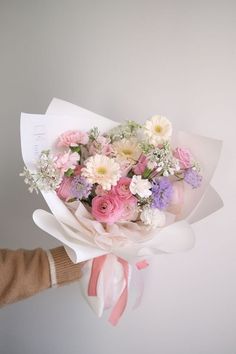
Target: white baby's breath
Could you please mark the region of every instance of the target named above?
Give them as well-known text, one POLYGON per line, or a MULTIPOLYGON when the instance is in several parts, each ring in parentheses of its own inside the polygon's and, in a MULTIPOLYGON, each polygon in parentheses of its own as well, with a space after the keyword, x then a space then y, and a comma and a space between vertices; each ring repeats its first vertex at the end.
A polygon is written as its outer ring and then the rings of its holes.
POLYGON ((35 171, 31 171, 24 166, 24 171, 19 175, 24 177, 24 182, 29 185, 29 191, 32 192, 34 191, 38 192, 38 190, 47 191, 55 190, 61 182, 62 176, 60 170, 57 169, 55 165, 53 156, 49 150, 45 150, 47 151, 42 151, 37 162, 36 166, 35 171))

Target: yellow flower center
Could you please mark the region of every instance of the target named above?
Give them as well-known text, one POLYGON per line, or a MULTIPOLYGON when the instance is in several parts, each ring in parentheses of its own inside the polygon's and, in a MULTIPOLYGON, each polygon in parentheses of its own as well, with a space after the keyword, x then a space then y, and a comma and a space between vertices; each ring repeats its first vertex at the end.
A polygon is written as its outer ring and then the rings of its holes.
POLYGON ((107 169, 103 166, 101 166, 97 168, 97 173, 101 175, 105 175, 107 173, 107 169))
POLYGON ((156 125, 155 128, 155 132, 157 133, 161 133, 162 131, 162 127, 160 125, 156 125))
POLYGON ((128 155, 129 156, 133 154, 133 151, 130 149, 126 148, 122 150, 122 151, 124 155, 128 155))

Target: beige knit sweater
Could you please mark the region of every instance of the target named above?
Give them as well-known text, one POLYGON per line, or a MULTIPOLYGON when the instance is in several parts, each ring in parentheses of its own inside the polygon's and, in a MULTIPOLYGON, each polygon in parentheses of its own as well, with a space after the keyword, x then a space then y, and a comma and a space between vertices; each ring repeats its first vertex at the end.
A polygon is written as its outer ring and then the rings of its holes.
POLYGON ((81 277, 81 270, 82 264, 73 264, 67 255, 63 247, 58 247, 48 251, 38 248, 34 250, 25 250, 21 249, 14 251, 6 249, 0 249, 0 307, 20 300, 31 296, 50 287, 59 286, 77 280, 81 277))

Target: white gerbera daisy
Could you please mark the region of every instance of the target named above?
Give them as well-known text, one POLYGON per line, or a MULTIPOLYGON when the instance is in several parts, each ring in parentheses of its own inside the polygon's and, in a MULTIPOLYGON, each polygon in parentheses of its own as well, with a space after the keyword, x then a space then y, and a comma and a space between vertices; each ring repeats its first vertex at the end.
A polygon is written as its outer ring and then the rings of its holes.
POLYGON ((112 186, 116 185, 118 180, 121 176, 120 165, 112 159, 106 156, 97 154, 90 157, 86 160, 84 164, 85 166, 82 170, 82 176, 86 177, 88 181, 92 184, 97 183, 102 186, 103 190, 110 190, 112 186))
POLYGON ((151 144, 156 145, 163 143, 165 141, 169 140, 172 134, 172 125, 170 121, 166 118, 164 116, 156 115, 149 120, 147 120, 144 126, 144 130, 146 134, 149 138, 151 144))
POLYGON ((142 152, 138 145, 138 143, 136 139, 122 139, 122 140, 114 142, 112 146, 118 159, 124 159, 129 160, 130 163, 136 163, 140 156, 142 152))

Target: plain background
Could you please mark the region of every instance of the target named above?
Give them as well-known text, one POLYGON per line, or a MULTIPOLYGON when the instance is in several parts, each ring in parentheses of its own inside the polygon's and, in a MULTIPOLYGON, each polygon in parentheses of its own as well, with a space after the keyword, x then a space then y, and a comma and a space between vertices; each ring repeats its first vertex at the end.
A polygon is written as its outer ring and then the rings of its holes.
POLYGON ((152 264, 148 283, 141 307, 137 311, 128 310, 117 328, 113 328, 103 319, 99 320, 81 298, 78 283, 62 288, 49 290, 29 299, 0 310, 0 354, 42 354, 46 353, 69 354, 121 354, 140 353, 154 354, 236 354, 236 269, 235 164, 236 160, 235 143, 236 133, 236 2, 232 0, 211 1, 175 0, 138 1, 22 0, 0 0, 0 161, 1 165, 0 188, 0 204, 1 247, 17 248, 52 247, 60 244, 36 228, 31 217, 33 210, 46 207, 41 197, 29 194, 23 180, 17 177, 23 166, 20 149, 19 128, 20 112, 43 113, 53 96, 64 99, 118 121, 126 119, 135 119, 141 122, 154 113, 164 114, 171 120, 175 127, 224 140, 224 145, 220 161, 212 183, 224 200, 225 207, 194 226, 196 234, 196 247, 188 253, 156 257, 152 264))

